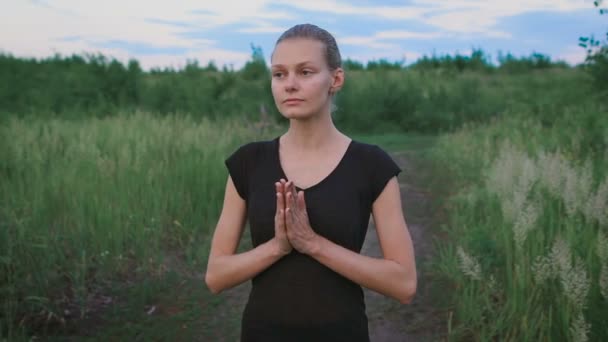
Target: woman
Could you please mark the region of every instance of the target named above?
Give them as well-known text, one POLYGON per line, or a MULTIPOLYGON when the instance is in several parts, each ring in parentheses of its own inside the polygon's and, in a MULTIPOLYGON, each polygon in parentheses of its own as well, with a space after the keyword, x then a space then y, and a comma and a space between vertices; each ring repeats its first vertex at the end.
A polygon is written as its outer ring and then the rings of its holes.
POLYGON ((332 96, 343 86, 344 76, 340 56, 335 40, 328 32, 314 25, 306 24, 292 27, 278 39, 271 59, 272 92, 277 108, 290 122, 288 132, 272 140, 252 142, 242 146, 225 160, 229 172, 222 211, 213 237, 205 281, 212 292, 216 294, 252 278, 252 289, 242 318, 241 341, 369 341, 362 286, 396 299, 405 304, 410 302, 416 290, 416 274, 413 247, 402 212, 399 185, 396 177, 401 170, 383 150, 376 146, 352 140, 335 128, 331 116, 332 96), (370 213, 372 213, 384 257, 380 259, 359 254, 366 234, 370 213), (253 246, 250 251, 235 254, 247 218, 249 223, 253 246))

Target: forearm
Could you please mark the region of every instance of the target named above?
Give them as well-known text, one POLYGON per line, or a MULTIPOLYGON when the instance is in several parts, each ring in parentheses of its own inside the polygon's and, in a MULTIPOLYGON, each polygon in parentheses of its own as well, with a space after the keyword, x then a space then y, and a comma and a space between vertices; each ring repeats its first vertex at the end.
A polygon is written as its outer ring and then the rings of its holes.
POLYGON ((356 253, 333 242, 321 236, 317 236, 318 241, 311 250, 310 256, 331 269, 345 277, 360 285, 398 300, 403 303, 409 303, 415 292, 416 288, 417 277, 412 254, 412 262, 402 265, 394 260, 374 258, 356 253))
POLYGON ((242 253, 229 255, 215 256, 209 265, 205 276, 205 280, 212 293, 217 293, 240 284, 250 279, 267 268, 285 255, 280 250, 274 240, 271 240, 259 245, 253 249, 242 253))

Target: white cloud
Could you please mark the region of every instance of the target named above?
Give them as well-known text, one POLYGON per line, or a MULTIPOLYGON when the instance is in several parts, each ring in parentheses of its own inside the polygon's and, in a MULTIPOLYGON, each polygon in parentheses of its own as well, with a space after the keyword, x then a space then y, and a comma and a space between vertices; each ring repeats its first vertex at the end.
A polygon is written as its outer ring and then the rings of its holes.
POLYGON ((508 1, 500 0, 453 0, 449 1, 439 0, 414 0, 413 3, 426 6, 429 5, 437 10, 445 10, 467 8, 475 9, 476 8, 497 9, 502 11, 506 11, 519 13, 538 10, 551 11, 570 11, 578 9, 588 9, 593 5, 593 0, 512 0, 508 1))
POLYGON ((375 37, 353 36, 346 37, 338 38, 337 37, 337 41, 339 45, 346 45, 361 46, 369 48, 378 49, 394 49, 400 47, 395 44, 379 42, 375 37))
POLYGON ((512 36, 507 32, 498 31, 492 28, 503 18, 529 12, 539 11, 550 12, 565 12, 582 9, 590 9, 592 5, 592 0, 458 0, 451 1, 441 0, 414 0, 411 5, 403 6, 356 6, 343 2, 332 0, 311 0, 304 2, 292 3, 286 0, 276 0, 275 3, 281 3, 299 9, 308 11, 328 13, 339 15, 357 15, 392 20, 414 19, 451 33, 475 33, 497 38, 508 38, 512 36))
POLYGON ((2 11, 0 21, 12 30, 2 30, 0 34, 0 42, 16 54, 37 55, 46 50, 56 49, 62 52, 73 51, 73 49, 96 49, 91 43, 116 39, 141 42, 157 46, 175 46, 188 47, 192 46, 192 42, 175 35, 176 29, 153 23, 145 22, 144 17, 138 18, 133 17, 124 10, 123 14, 110 12, 109 8, 122 8, 117 6, 98 7, 94 5, 84 7, 80 6, 68 6, 67 1, 58 1, 54 8, 39 6, 25 2, 17 5, 13 5, 10 11, 2 11), (81 37, 82 41, 70 42, 61 39, 67 36, 74 36, 81 37), (67 12, 60 8, 70 8, 67 12))
POLYGON ((560 53, 555 56, 552 60, 560 60, 564 61, 573 66, 584 62, 586 58, 586 50, 578 45, 574 45, 565 49, 560 53))
POLYGON ((148 70, 154 67, 166 67, 181 68, 185 66, 188 60, 197 60, 200 65, 205 65, 212 61, 214 61, 216 65, 220 67, 224 65, 232 66, 236 69, 240 69, 250 58, 250 53, 245 53, 236 51, 232 51, 220 49, 207 49, 190 52, 186 55, 180 55, 160 54, 148 56, 144 58, 139 59, 143 68, 148 70))
POLYGON ((503 18, 536 11, 563 12, 592 8, 593 0, 450 0, 414 0, 411 5, 403 6, 354 6, 347 3, 333 0, 311 0, 306 2, 292 3, 288 1, 281 1, 285 4, 302 10, 321 12, 339 15, 357 15, 392 20, 400 20, 409 19, 418 20, 449 32, 458 33, 481 33, 491 37, 510 38, 510 33, 493 30, 492 28, 503 18))
POLYGON ((288 29, 288 27, 278 26, 271 23, 267 21, 260 21, 255 23, 250 27, 245 28, 237 30, 237 32, 244 33, 252 34, 267 33, 271 33, 275 34, 277 33, 281 33, 288 29))
POLYGON ((593 0, 451 0, 414 0, 411 5, 403 6, 355 6, 347 3, 334 0, 311 0, 304 2, 293 3, 290 1, 278 0, 273 2, 279 2, 292 7, 309 11, 328 13, 338 15, 357 15, 376 18, 394 20, 415 19, 450 32, 477 33, 487 31, 493 36, 508 37, 508 33, 490 30, 501 18, 518 15, 524 13, 536 11, 561 12, 592 8, 593 0))
POLYGON ((553 11, 564 12, 582 9, 593 9, 592 0, 414 0, 411 5, 391 6, 356 6, 340 0, 311 0, 294 3, 286 0, 223 0, 127 1, 109 0, 101 2, 69 0, 39 1, 22 1, 3 3, 0 19, 3 28, 0 32, 0 46, 16 56, 44 57, 54 53, 68 54, 86 52, 99 52, 121 58, 131 56, 127 50, 116 48, 100 48, 104 42, 115 40, 159 48, 173 47, 188 51, 186 54, 146 55, 133 56, 145 65, 166 62, 182 61, 193 56, 208 58, 212 52, 218 55, 214 58, 219 65, 245 60, 250 54, 220 49, 215 37, 204 37, 205 30, 238 23, 241 28, 237 32, 245 34, 281 33, 284 29, 276 20, 292 20, 298 17, 301 10, 330 14, 337 20, 355 20, 359 17, 382 19, 395 23, 395 29, 367 35, 345 36, 338 40, 340 44, 359 46, 383 50, 394 50, 398 48, 395 39, 432 39, 473 34, 499 38, 510 38, 510 33, 498 30, 496 26, 503 18, 533 11, 553 11), (438 32, 419 32, 399 30, 405 20, 415 20, 433 26, 438 32), (188 37, 183 33, 195 31, 203 33, 197 37, 188 37), (272 5, 282 5, 279 10, 273 9, 272 5), (65 37, 75 37, 66 41, 65 37))
POLYGON ((425 22, 434 26, 450 32, 463 33, 474 33, 486 31, 495 25, 498 20, 496 13, 490 14, 491 11, 476 9, 469 9, 467 10, 459 10, 430 16, 425 22))
POLYGON ((388 40, 417 39, 431 39, 440 37, 445 35, 444 33, 436 32, 415 32, 400 30, 390 30, 388 31, 380 31, 370 36, 353 36, 337 37, 337 42, 341 45, 348 45, 361 46, 376 49, 398 49, 399 45, 398 44, 386 42, 388 40))
POLYGON ((51 2, 17 2, 10 4, 10 10, 0 11, 0 21, 5 29, 0 30, 0 46, 16 56, 33 57, 44 57, 56 53, 66 55, 85 52, 99 52, 123 60, 134 56, 144 65, 153 65, 165 63, 173 64, 195 56, 202 60, 215 59, 219 65, 228 64, 241 65, 249 57, 249 53, 224 50, 214 46, 216 40, 203 38, 199 39, 187 38, 181 34, 187 29, 204 29, 232 23, 254 23, 262 19, 290 18, 289 14, 281 12, 264 10, 268 0, 252 0, 245 2, 230 0, 216 1, 184 0, 175 2, 143 1, 124 1, 110 0, 102 2, 84 2, 73 0, 58 0, 51 2), (174 47, 189 51, 186 55, 179 54, 171 55, 143 55, 133 56, 125 49, 100 47, 107 41, 116 40, 161 48, 174 47), (185 28, 171 23, 184 23, 185 28))
POLYGON ((415 19, 420 17, 425 11, 422 7, 414 6, 356 6, 343 2, 331 0, 312 0, 296 2, 285 0, 277 0, 273 3, 279 3, 303 10, 327 13, 341 15, 359 15, 371 17, 391 19, 415 19))
POLYGON ((417 32, 398 30, 390 30, 388 31, 382 31, 375 33, 374 37, 378 39, 429 39, 438 38, 445 35, 439 32, 417 32))
POLYGON ((42 6, 26 2, 12 4, 10 11, 3 11, 0 17, 5 24, 19 25, 23 28, 40 29, 40 24, 49 23, 48 29, 53 33, 57 32, 60 36, 68 33, 82 35, 105 36, 110 34, 115 37, 149 38, 161 33, 161 37, 156 38, 163 40, 167 39, 174 44, 182 40, 174 35, 176 28, 168 30, 167 25, 145 21, 151 18, 160 18, 164 20, 191 23, 199 27, 208 27, 238 22, 258 18, 268 19, 289 18, 287 13, 263 11, 263 7, 268 3, 264 0, 242 3, 237 1, 229 0, 211 2, 190 0, 186 1, 166 2, 122 1, 110 0, 102 2, 85 2, 70 0, 58 0, 53 2, 52 6, 42 6), (196 10, 205 10, 197 14, 196 10))
POLYGON ((566 12, 583 9, 590 9, 592 5, 592 0, 513 0, 506 1, 502 0, 454 0, 450 1, 438 0, 415 0, 414 3, 427 9, 426 16, 419 19, 434 26, 451 32, 468 33, 481 33, 488 32, 495 36, 510 37, 508 33, 495 31, 492 29, 502 18, 519 15, 524 13, 537 11, 554 12, 566 12))

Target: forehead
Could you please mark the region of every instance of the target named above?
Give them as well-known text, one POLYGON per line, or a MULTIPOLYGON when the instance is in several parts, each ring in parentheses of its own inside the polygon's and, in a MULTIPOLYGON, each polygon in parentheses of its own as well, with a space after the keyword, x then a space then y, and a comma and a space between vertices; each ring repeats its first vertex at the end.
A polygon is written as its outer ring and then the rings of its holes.
POLYGON ((304 38, 293 38, 282 41, 276 46, 272 56, 272 60, 271 61, 272 65, 294 65, 305 61, 309 61, 315 63, 324 63, 324 46, 322 42, 316 40, 304 38))

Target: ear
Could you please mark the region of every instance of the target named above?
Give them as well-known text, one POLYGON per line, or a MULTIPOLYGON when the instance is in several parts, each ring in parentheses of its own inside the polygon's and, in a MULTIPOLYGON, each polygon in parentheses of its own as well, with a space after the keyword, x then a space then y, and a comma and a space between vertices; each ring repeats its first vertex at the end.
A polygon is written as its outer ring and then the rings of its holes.
POLYGON ((345 80, 345 76, 344 71, 342 68, 338 68, 332 72, 332 83, 329 90, 329 93, 333 95, 341 89, 343 85, 345 80))

